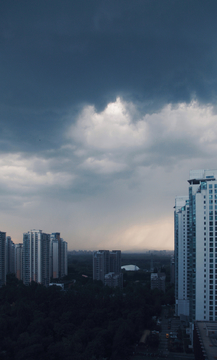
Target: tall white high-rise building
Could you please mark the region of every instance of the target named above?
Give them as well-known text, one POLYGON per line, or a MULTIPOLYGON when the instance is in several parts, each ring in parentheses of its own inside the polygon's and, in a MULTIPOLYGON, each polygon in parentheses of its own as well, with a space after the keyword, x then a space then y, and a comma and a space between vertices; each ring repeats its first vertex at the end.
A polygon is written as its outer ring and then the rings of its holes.
POLYGON ((0 287, 6 283, 6 232, 1 232, 0 230, 0 287))
POLYGON ((50 234, 42 233, 42 230, 32 230, 27 233, 23 233, 23 282, 27 285, 33 281, 40 283, 46 286, 48 286, 50 279, 50 234))
POLYGON ((190 172, 189 185, 189 198, 176 198, 175 213, 175 266, 176 310, 178 316, 182 313, 187 314, 188 304, 189 301, 189 315, 190 321, 198 320, 217 321, 217 170, 195 170, 190 172))

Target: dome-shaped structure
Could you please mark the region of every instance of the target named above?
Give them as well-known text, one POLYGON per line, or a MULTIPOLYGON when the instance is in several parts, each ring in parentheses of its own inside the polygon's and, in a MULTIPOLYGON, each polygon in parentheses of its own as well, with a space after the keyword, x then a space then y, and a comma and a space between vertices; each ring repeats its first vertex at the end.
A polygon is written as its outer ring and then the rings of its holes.
POLYGON ((127 271, 138 271, 139 269, 139 267, 135 265, 125 265, 120 267, 122 268, 120 269, 125 269, 127 271))

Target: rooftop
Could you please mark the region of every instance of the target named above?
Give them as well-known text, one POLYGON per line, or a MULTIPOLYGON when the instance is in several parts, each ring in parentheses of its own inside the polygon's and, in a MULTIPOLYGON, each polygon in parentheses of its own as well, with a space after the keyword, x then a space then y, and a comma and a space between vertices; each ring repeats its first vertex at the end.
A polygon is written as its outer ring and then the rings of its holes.
POLYGON ((208 322, 204 321, 197 321, 195 324, 196 327, 198 327, 200 337, 202 341, 204 350, 205 350, 205 359, 209 360, 213 360, 216 359, 217 353, 217 322, 211 322, 213 321, 208 322))

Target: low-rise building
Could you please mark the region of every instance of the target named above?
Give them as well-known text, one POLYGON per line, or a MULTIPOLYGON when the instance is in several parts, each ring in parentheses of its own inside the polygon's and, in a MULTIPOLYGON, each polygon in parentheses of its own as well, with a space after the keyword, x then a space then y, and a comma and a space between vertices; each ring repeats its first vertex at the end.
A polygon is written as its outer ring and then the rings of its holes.
POLYGON ((159 272, 157 273, 151 273, 151 289, 153 289, 157 288, 159 290, 163 290, 161 291, 165 292, 165 285, 166 277, 165 273, 161 273, 159 272))

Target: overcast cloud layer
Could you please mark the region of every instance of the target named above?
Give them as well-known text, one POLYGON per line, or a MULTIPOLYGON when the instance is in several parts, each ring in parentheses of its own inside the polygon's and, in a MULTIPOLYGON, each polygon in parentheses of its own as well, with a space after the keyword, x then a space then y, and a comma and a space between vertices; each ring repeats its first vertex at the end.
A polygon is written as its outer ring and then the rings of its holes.
POLYGON ((217 1, 183 0, 161 0, 59 1, 0 1, 0 231, 5 231, 17 242, 22 242, 22 233, 33 228, 39 228, 46 232, 58 231, 69 244, 69 249, 79 249, 118 248, 122 250, 173 249, 173 208, 175 195, 188 195, 187 181, 190 169, 207 168, 216 168, 217 140, 217 118, 216 107, 217 85, 217 1))

